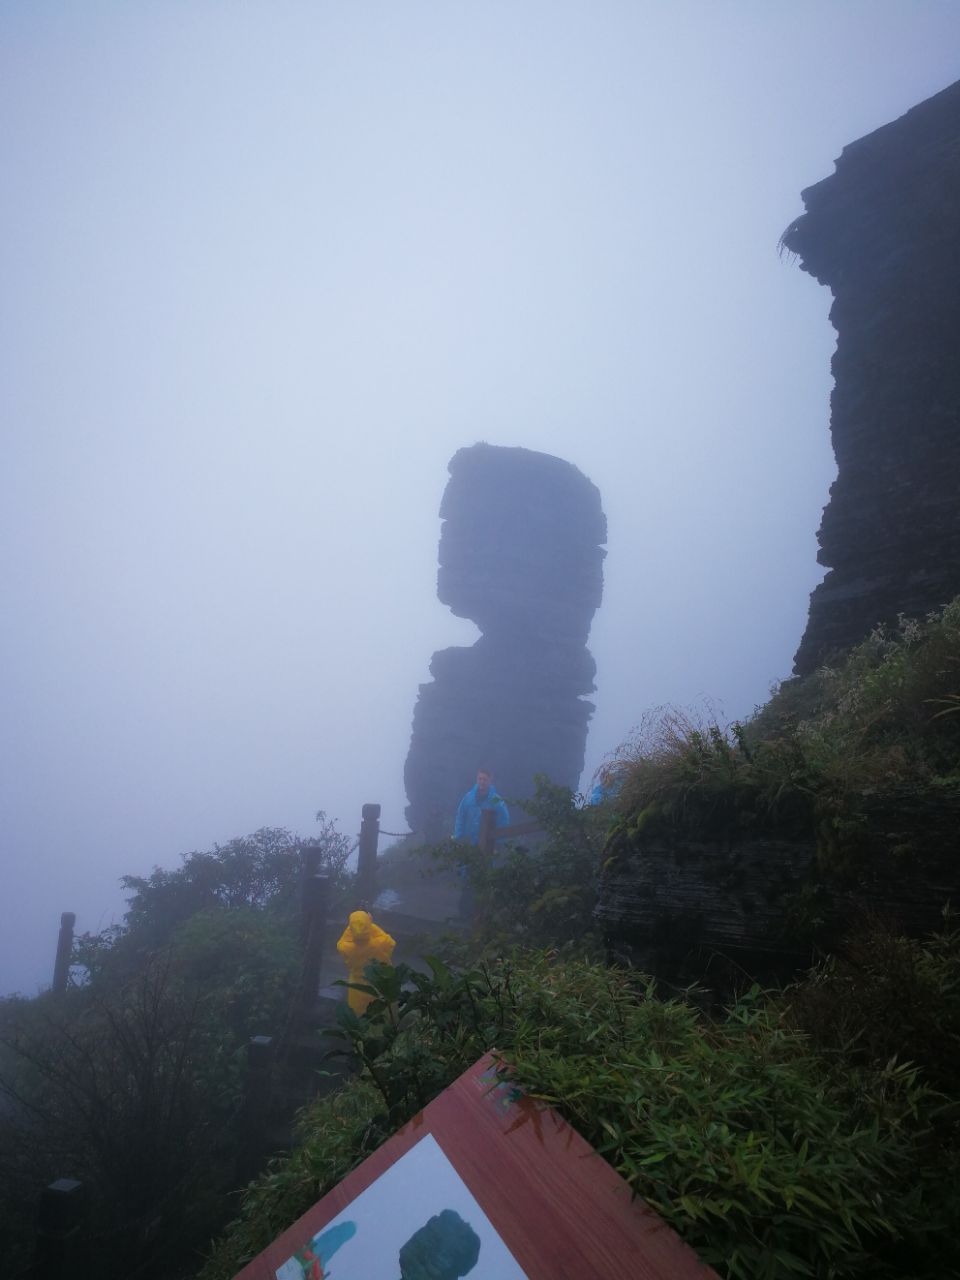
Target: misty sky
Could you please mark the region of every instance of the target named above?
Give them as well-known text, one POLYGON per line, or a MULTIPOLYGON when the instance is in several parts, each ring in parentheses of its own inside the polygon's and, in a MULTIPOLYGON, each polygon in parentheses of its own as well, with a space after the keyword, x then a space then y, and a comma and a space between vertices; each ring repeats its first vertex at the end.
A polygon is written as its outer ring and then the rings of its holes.
POLYGON ((123 914, 118 879, 269 824, 311 833, 320 807, 354 834, 362 802, 380 801, 387 830, 404 830, 402 771, 415 699, 433 650, 477 636, 435 600, 438 508, 452 453, 479 440, 548 451, 576 463, 599 487, 610 525, 604 601, 590 640, 599 668, 587 774, 654 705, 711 699, 728 719, 747 713, 790 668, 817 580, 815 533, 834 471, 829 439, 830 294, 777 253, 778 236, 801 211, 800 189, 827 176, 842 148, 960 76, 960 4, 953 0, 583 0, 98 3, 0 3, 0 570, 4 611, 0 647, 0 992, 49 983, 60 911, 76 910, 79 929, 99 929, 123 914))

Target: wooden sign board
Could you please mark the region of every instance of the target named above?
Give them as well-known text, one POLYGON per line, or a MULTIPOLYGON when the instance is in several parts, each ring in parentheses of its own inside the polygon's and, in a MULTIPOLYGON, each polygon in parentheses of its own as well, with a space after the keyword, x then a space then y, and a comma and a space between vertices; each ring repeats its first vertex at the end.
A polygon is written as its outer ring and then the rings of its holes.
POLYGON ((468 1276, 481 1280, 713 1280, 717 1277, 646 1204, 632 1197, 626 1182, 556 1113, 497 1081, 489 1055, 479 1061, 315 1205, 238 1274, 237 1280, 452 1280, 468 1276))

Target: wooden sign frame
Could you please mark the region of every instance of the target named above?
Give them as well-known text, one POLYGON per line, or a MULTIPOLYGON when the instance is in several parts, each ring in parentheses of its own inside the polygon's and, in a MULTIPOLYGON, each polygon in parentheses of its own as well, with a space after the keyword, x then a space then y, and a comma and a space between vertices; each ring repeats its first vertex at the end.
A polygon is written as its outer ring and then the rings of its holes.
MULTIPOLYGON (((491 1055, 480 1060, 328 1193, 239 1273, 235 1280, 276 1280, 276 1270, 326 1227, 429 1132, 529 1280, 716 1280, 716 1275, 647 1204, 631 1195, 628 1185, 558 1114, 497 1080, 491 1055)), ((399 1262, 390 1276, 339 1277, 335 1256, 331 1268, 337 1280, 399 1280, 399 1262)), ((475 1280, 495 1280, 480 1259, 475 1280)))

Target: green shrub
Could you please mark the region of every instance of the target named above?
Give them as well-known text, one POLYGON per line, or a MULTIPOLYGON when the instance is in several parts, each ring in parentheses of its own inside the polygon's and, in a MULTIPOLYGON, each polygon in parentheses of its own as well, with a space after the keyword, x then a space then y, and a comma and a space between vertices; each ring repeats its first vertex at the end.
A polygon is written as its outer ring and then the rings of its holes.
POLYGON ((370 965, 364 987, 374 998, 363 1018, 343 1013, 342 1032, 356 1050, 362 1076, 335 1099, 324 1100, 303 1117, 304 1145, 289 1162, 279 1162, 246 1193, 242 1216, 203 1274, 205 1280, 224 1278, 306 1208, 369 1150, 486 1050, 498 1046, 504 1075, 558 1109, 721 1275, 759 1280, 785 1280, 800 1275, 828 1278, 902 1275, 900 1252, 910 1257, 914 1277, 945 1276, 958 1261, 948 1228, 957 1206, 957 1172, 951 1151, 931 1164, 931 1133, 943 1101, 924 1085, 917 1068, 890 1062, 877 1069, 823 1057, 766 996, 754 989, 723 1017, 712 1021, 684 1000, 658 1000, 651 983, 585 960, 529 953, 457 973, 435 960, 428 975, 370 965))
POLYGON ((478 847, 459 841, 447 841, 427 851, 440 868, 462 868, 477 903, 472 927, 479 943, 504 948, 514 946, 575 945, 588 948, 594 940, 593 910, 596 900, 599 860, 611 815, 603 808, 586 805, 566 787, 555 784, 541 774, 536 780, 536 796, 523 802, 524 809, 541 824, 543 835, 526 843, 499 845, 492 859, 478 847))
POLYGON ((947 912, 945 930, 924 940, 909 939, 882 920, 868 920, 842 942, 835 952, 785 993, 786 1008, 820 1051, 840 1055, 854 1063, 877 1069, 895 1057, 921 1069, 924 1080, 949 1097, 960 1100, 960 930, 953 923, 955 917, 947 912))
POLYGON ((201 988, 210 1017, 216 1019, 223 1038, 242 1045, 253 1035, 280 1031, 295 995, 302 961, 297 930, 283 918, 275 919, 270 913, 249 908, 218 908, 196 913, 174 931, 169 948, 176 971, 183 980, 201 988))
POLYGON ((100 991, 92 986, 67 992, 64 997, 43 996, 8 1010, 0 1030, 0 1152, 0 1204, 20 1209, 21 1219, 4 1223, 13 1238, 4 1259, 11 1267, 17 1251, 30 1254, 38 1191, 56 1177, 71 1176, 84 1182, 89 1212, 84 1235, 97 1240, 98 1262, 105 1274, 122 1274, 148 1256, 157 1267, 174 1263, 198 1243, 208 1222, 219 1220, 217 1198, 231 1183, 242 1065, 239 1043, 228 1035, 229 1013, 211 993, 184 979, 169 954, 153 956, 133 978, 100 991))
POLYGON ((156 867, 148 877, 122 876, 121 883, 130 894, 123 932, 127 949, 149 950, 166 944, 175 929, 198 912, 227 907, 265 909, 275 914, 295 916, 302 869, 302 847, 311 847, 319 851, 319 869, 332 877, 334 894, 341 893, 349 882, 346 866, 351 850, 351 841, 337 830, 322 811, 317 814, 321 833, 306 840, 282 828, 262 828, 247 837, 238 837, 207 852, 193 852, 182 856, 182 866, 172 871, 156 867))
POLYGON ((725 727, 709 713, 702 717, 665 707, 652 712, 611 761, 623 783, 618 804, 623 818, 611 838, 608 855, 666 828, 708 840, 752 833, 805 838, 817 843, 825 871, 848 871, 869 846, 870 806, 880 794, 909 796, 915 805, 960 802, 960 715, 960 598, 922 622, 903 618, 897 629, 879 627, 834 668, 824 668, 806 679, 786 682, 750 720, 725 727))
POLYGON ((262 908, 222 906, 198 912, 172 929, 165 947, 143 951, 118 932, 82 941, 77 955, 86 968, 87 980, 62 994, 0 1004, 0 1239, 12 1274, 30 1258, 39 1190, 56 1177, 71 1176, 84 1182, 89 1211, 85 1237, 95 1238, 98 1263, 106 1274, 123 1274, 149 1256, 152 1268, 176 1270, 224 1218, 225 1197, 234 1184, 235 1162, 242 1137, 240 1113, 247 1040, 254 1034, 282 1029, 296 989, 300 957, 289 924, 262 908))
POLYGON ((508 1074, 534 1094, 557 1106, 633 1187, 721 1274, 733 1277, 850 1276, 885 1274, 884 1255, 890 1244, 908 1235, 922 1245, 929 1225, 930 1188, 909 1180, 919 1174, 926 1124, 918 1118, 933 1102, 912 1069, 893 1065, 867 1080, 840 1078, 752 992, 719 1023, 708 1025, 690 1005, 647 999, 622 1008, 623 1032, 620 1042, 576 1052, 562 1032, 516 1046, 508 1074))
POLYGON ((199 1274, 200 1280, 230 1280, 242 1267, 379 1146, 386 1137, 377 1121, 381 1099, 369 1079, 354 1079, 305 1110, 301 1118, 297 1144, 291 1153, 271 1159, 265 1172, 243 1192, 237 1216, 227 1225, 223 1239, 217 1243, 199 1274))

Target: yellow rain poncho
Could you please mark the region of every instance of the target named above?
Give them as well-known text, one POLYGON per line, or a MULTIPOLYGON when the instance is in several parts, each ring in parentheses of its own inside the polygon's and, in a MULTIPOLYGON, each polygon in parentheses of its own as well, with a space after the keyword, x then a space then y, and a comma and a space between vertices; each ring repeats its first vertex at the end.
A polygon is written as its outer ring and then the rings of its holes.
MULTIPOLYGON (((337 944, 337 949, 347 965, 349 982, 364 982, 364 967, 373 959, 388 964, 396 944, 393 938, 373 922, 369 913, 365 911, 353 911, 349 918, 349 922, 337 944)), ((373 997, 362 992, 348 989, 348 1005, 356 1013, 362 1015, 373 997)))

